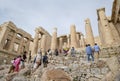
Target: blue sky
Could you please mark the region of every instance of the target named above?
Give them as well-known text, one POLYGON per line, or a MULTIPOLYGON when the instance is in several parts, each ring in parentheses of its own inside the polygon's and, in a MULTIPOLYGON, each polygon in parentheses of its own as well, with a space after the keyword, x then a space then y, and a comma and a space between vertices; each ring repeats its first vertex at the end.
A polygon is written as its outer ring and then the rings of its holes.
POLYGON ((98 34, 98 29, 97 14, 96 9, 98 9, 104 7, 106 12, 105 12, 107 16, 111 16, 113 0, 0 0, 0 24, 1 24, 8 21, 12 21, 17 27, 21 28, 29 33, 34 37, 35 32, 34 31, 36 27, 41 26, 45 29, 51 34, 54 27, 57 27, 58 29, 58 36, 71 33, 70 32, 70 26, 71 24, 75 24, 76 26, 76 30, 83 33, 85 36, 85 24, 84 20, 87 18, 90 18, 91 24, 93 30, 94 36, 97 36, 98 34))

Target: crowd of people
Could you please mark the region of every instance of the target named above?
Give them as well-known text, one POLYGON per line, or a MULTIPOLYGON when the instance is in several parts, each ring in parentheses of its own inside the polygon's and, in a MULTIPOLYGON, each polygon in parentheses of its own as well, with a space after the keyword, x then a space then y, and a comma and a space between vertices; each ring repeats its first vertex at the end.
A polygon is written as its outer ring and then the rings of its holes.
POLYGON ((99 56, 100 48, 97 44, 96 42, 95 44, 92 48, 90 44, 86 44, 86 49, 85 49, 87 56, 87 58, 88 62, 92 60, 93 62, 94 60, 94 56, 95 58, 95 60, 98 61, 99 60, 99 56), (90 59, 90 57, 91 57, 91 58, 90 59))
MULTIPOLYGON (((42 64, 43 64, 43 67, 47 67, 48 62, 49 64, 48 59, 51 60, 53 59, 53 55, 56 56, 61 55, 59 54, 64 54, 62 55, 67 56, 69 54, 73 57, 77 56, 76 55, 76 51, 74 47, 70 48, 72 49, 67 48, 63 48, 61 51, 61 48, 58 52, 58 49, 55 49, 55 51, 50 50, 52 49, 48 49, 48 51, 43 54, 42 53, 40 49, 38 51, 35 57, 34 56, 34 60, 32 61, 31 62, 32 55, 31 57, 31 52, 30 50, 28 54, 26 51, 22 54, 22 56, 20 55, 15 58, 11 61, 11 65, 12 64, 8 73, 14 72, 18 72, 25 67, 25 62, 31 63, 32 62, 33 62, 33 72, 42 64), (27 57, 28 55, 28 59, 27 57)), ((96 42, 95 44, 92 48, 90 45, 91 44, 86 44, 85 53, 86 51, 87 59, 88 63, 90 61, 94 61, 95 59, 93 58, 97 58, 96 59, 97 62, 99 58, 99 54, 100 48, 97 44, 96 42)))
POLYGON ((11 65, 8 73, 15 72, 19 72, 21 68, 22 70, 25 66, 24 62, 26 62, 27 56, 26 57, 27 52, 25 51, 23 54, 23 56, 20 55, 16 57, 12 60, 11 61, 11 65))

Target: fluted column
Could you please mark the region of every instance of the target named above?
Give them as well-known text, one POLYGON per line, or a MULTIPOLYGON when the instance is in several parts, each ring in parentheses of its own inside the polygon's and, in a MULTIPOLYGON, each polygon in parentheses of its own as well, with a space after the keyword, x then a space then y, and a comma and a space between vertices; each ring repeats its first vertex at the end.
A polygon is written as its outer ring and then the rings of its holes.
POLYGON ((68 34, 67 37, 67 47, 70 48, 70 38, 68 34))
POLYGON ((80 45, 80 41, 79 43, 80 39, 80 34, 78 33, 76 33, 77 42, 77 46, 79 49, 80 45))
POLYGON ((51 50, 55 50, 57 47, 57 28, 54 28, 53 31, 51 44, 51 50))
POLYGON ((61 36, 59 39, 59 49, 63 50, 62 49, 63 43, 63 38, 61 36))
POLYGON ((83 47, 81 48, 85 47, 85 40, 83 35, 81 35, 80 43, 80 47, 83 47))
POLYGON ((46 35, 42 35, 41 42, 41 46, 43 54, 46 50, 46 46, 47 36, 46 35))
POLYGON ((87 19, 85 21, 85 25, 86 37, 87 44, 91 44, 91 46, 94 46, 94 42, 95 44, 94 39, 94 38, 91 26, 90 21, 91 20, 87 19))
POLYGON ((37 54, 38 48, 39 35, 39 33, 37 29, 35 31, 35 35, 33 43, 33 46, 32 55, 37 54))
POLYGON ((67 48, 67 44, 68 43, 64 42, 63 48, 67 48))
POLYGON ((10 44, 9 51, 13 52, 14 48, 14 42, 16 38, 17 33, 15 32, 13 36, 10 44))
POLYGON ((71 41, 71 47, 73 47, 77 48, 77 42, 76 33, 76 29, 75 25, 71 25, 70 28, 71 41))
POLYGON ((24 38, 25 37, 21 36, 21 39, 18 51, 19 55, 21 53, 23 53, 22 47, 23 47, 24 38))
POLYGON ((105 8, 102 8, 97 10, 98 16, 99 21, 100 19, 102 29, 103 31, 103 38, 105 41, 104 40, 105 44, 103 45, 111 45, 113 42, 113 37, 111 32, 109 23, 105 14, 105 8))

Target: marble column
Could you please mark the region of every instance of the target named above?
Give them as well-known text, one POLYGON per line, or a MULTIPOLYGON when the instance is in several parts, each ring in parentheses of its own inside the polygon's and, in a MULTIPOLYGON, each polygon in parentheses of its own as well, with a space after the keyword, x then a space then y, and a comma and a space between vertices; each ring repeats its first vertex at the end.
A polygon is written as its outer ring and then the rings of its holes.
POLYGON ((63 48, 67 48, 67 43, 65 42, 64 41, 63 48))
POLYGON ((98 28, 100 40, 102 44, 105 44, 104 33, 103 35, 104 31, 102 27, 101 22, 102 21, 98 20, 98 28))
POLYGON ((17 35, 15 32, 14 34, 11 41, 9 49, 9 51, 12 51, 13 53, 14 47, 14 42, 16 38, 16 34, 17 35))
POLYGON ((78 33, 76 33, 77 42, 77 46, 79 49, 80 45, 80 41, 79 43, 80 39, 80 34, 78 33))
POLYGON ((23 46, 24 38, 25 37, 21 36, 21 41, 20 41, 18 53, 20 54, 23 53, 22 46, 23 46))
POLYGON ((63 38, 61 36, 59 39, 59 49, 63 50, 62 49, 63 43, 63 38))
POLYGON ((71 36, 67 35, 67 47, 70 48, 70 37, 71 36))
POLYGON ((77 48, 77 42, 76 33, 76 29, 75 25, 71 25, 70 27, 70 31, 71 41, 71 47, 73 47, 77 48))
POLYGON ((40 35, 38 29, 36 27, 34 40, 33 42, 33 46, 32 55, 33 55, 37 54, 38 48, 39 36, 40 35))
POLYGON ((53 50, 53 52, 56 48, 57 50, 57 28, 54 28, 53 30, 52 37, 51 46, 51 50, 53 50))
POLYGON ((42 35, 41 41, 41 45, 42 53, 45 53, 46 49, 46 45, 47 37, 46 35, 42 35))
POLYGON ((80 43, 80 47, 84 48, 85 46, 85 40, 83 35, 81 35, 80 43))
POLYGON ((29 51, 30 43, 30 39, 27 39, 26 49, 27 53, 29 51))
POLYGON ((94 38, 91 26, 90 21, 91 20, 87 19, 85 21, 85 26, 86 36, 86 40, 87 44, 91 44, 89 45, 94 46, 94 42, 95 44, 94 39, 94 38))
MULTIPOLYGON (((2 33, 0 33, 0 49, 3 49, 4 47, 5 42, 7 38, 8 32, 8 31, 7 27, 5 27, 2 29, 1 27, 2 33)), ((8 47, 8 49, 9 49, 9 48, 8 47)))
POLYGON ((114 41, 113 38, 110 28, 110 26, 107 18, 105 14, 105 8, 102 8, 97 10, 98 16, 98 20, 100 20, 102 29, 103 31, 103 39, 105 40, 105 44, 103 45, 111 45, 113 42, 114 41))

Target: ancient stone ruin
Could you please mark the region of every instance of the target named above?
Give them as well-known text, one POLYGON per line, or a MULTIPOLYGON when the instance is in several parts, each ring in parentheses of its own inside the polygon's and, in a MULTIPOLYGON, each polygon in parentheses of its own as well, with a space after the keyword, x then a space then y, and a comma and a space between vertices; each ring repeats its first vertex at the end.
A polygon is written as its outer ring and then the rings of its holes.
POLYGON ((76 27, 73 23, 70 27, 70 33, 66 35, 57 36, 57 27, 53 28, 53 30, 52 35, 47 32, 44 28, 40 26, 35 29, 35 34, 34 38, 28 33, 25 31, 17 27, 14 23, 10 21, 4 23, 0 25, 0 81, 120 81, 120 26, 120 1, 118 0, 114 0, 113 5, 112 11, 112 15, 108 18, 105 13, 105 8, 101 8, 97 9, 98 22, 98 26, 99 36, 94 37, 94 33, 92 30, 91 23, 89 18, 86 18, 85 23, 85 29, 86 33, 85 36, 82 32, 78 32, 76 31, 76 27), (20 70, 19 72, 8 73, 8 71, 11 65, 10 63, 13 58, 23 54, 25 50, 27 52, 31 51, 32 56, 30 57, 32 58, 30 62, 25 62, 25 68, 20 70), (90 43, 93 47, 95 42, 96 43, 100 46, 101 49, 98 62, 97 60, 96 62, 96 56, 94 61, 87 62, 87 57, 85 49, 85 45, 90 43), (48 56, 48 63, 47 67, 44 67, 43 61, 41 61, 41 65, 34 71, 33 70, 33 65, 34 59, 39 50, 40 50, 42 57, 49 50, 47 49, 51 49, 52 53, 52 55, 48 56), (75 56, 71 56, 70 50, 73 46, 75 49, 75 56), (63 49, 69 49, 68 51, 68 55, 64 55, 63 49), (56 49, 58 50, 59 54, 58 56, 54 54, 56 49))

